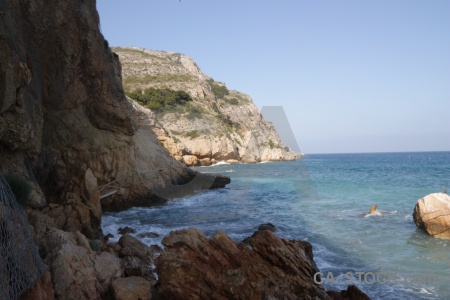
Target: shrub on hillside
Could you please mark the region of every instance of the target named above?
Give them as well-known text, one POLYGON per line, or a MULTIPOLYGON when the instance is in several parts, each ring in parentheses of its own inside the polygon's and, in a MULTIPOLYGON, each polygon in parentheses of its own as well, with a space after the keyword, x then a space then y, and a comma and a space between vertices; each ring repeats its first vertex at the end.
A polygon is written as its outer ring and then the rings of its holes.
POLYGON ((190 95, 184 91, 178 90, 177 91, 166 88, 155 88, 151 87, 146 89, 143 92, 140 88, 126 94, 126 95, 138 102, 142 105, 153 110, 161 110, 175 107, 177 105, 184 105, 190 101, 193 101, 190 95))
POLYGON ((226 102, 232 105, 238 105, 239 103, 238 99, 236 98, 233 98, 229 99, 225 99, 226 102))
POLYGON ((207 80, 208 85, 210 86, 211 90, 217 99, 222 99, 227 95, 229 94, 229 90, 227 89, 225 85, 222 85, 217 83, 211 78, 207 80))
POLYGON ((186 136, 189 137, 190 139, 194 139, 200 136, 200 135, 197 130, 193 130, 188 132, 187 131, 186 136))

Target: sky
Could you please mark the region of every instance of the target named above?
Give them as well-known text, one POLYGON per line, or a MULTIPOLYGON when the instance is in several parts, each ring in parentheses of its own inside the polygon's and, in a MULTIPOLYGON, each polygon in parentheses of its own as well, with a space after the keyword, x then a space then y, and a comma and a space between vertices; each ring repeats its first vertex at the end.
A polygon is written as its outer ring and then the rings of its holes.
POLYGON ((250 95, 259 108, 266 106, 282 106, 301 151, 307 153, 405 152, 414 151, 450 151, 450 0, 287 0, 283 1, 225 0, 135 0, 129 1, 97 0, 102 32, 111 46, 131 46, 183 53, 193 58, 204 73, 219 81, 226 83, 227 87, 250 95))

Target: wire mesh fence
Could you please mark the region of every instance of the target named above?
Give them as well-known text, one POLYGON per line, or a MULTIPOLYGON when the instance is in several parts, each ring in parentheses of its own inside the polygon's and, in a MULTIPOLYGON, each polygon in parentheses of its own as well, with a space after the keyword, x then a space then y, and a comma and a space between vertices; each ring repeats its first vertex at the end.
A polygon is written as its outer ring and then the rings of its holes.
POLYGON ((11 300, 16 299, 35 284, 38 279, 47 271, 47 267, 42 260, 39 255, 37 247, 34 242, 32 232, 25 212, 21 206, 16 200, 4 176, 0 172, 0 300, 11 300))

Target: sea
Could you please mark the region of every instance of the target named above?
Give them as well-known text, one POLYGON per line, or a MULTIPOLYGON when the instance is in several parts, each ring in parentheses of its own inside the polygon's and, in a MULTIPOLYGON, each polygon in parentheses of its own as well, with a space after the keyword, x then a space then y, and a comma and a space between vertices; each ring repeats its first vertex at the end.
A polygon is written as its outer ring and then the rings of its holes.
POLYGON ((431 193, 442 192, 445 185, 450 192, 450 152, 421 152, 415 153, 314 154, 306 155, 300 160, 288 162, 272 162, 252 164, 219 164, 207 167, 197 167, 198 172, 221 173, 231 176, 231 183, 222 189, 199 191, 189 196, 170 200, 166 206, 143 208, 134 208, 116 213, 105 213, 102 219, 103 233, 111 233, 118 239, 117 228, 127 226, 137 229, 137 233, 154 232, 161 237, 140 239, 148 245, 156 244, 161 245, 161 239, 171 231, 191 227, 199 228, 211 235, 220 230, 224 230, 236 241, 240 241, 252 234, 260 224, 270 222, 276 226, 276 233, 283 238, 306 240, 312 244, 314 259, 322 275, 315 279, 328 290, 344 290, 349 283, 355 284, 373 299, 450 299, 450 241, 434 238, 415 226, 412 215, 416 201, 431 193), (371 206, 376 204, 381 214, 365 216, 371 206))

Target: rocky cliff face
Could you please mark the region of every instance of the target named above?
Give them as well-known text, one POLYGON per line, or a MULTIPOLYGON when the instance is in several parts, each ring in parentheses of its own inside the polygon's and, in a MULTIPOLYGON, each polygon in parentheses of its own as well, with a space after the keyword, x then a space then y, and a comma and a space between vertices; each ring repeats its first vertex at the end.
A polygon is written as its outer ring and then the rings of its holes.
POLYGON ((59 228, 72 231, 83 230, 86 234, 100 225, 101 203, 104 208, 125 208, 143 198, 161 199, 155 193, 156 188, 162 190, 192 178, 193 173, 182 164, 174 160, 162 146, 153 131, 154 117, 150 111, 139 106, 125 96, 121 81, 121 67, 116 55, 111 52, 99 29, 99 17, 93 0, 80 2, 11 1, 0 0, 0 127, 0 170, 6 174, 13 173, 25 178, 32 187, 31 207, 44 208, 43 212, 53 218, 59 228))
POLYGON ((227 95, 219 96, 214 92, 213 85, 227 89, 223 83, 213 81, 209 76, 205 75, 191 58, 183 54, 142 49, 138 48, 120 48, 112 48, 118 55, 122 64, 122 72, 125 90, 130 91, 152 87, 186 91, 193 99, 192 103, 183 108, 168 110, 156 114, 157 121, 153 129, 164 146, 173 156, 176 160, 181 161, 188 165, 207 165, 220 161, 239 162, 254 162, 274 160, 295 160, 301 155, 290 150, 282 142, 274 128, 272 123, 264 121, 262 115, 249 96, 236 91, 228 91, 227 95))
MULTIPOLYGON (((95 0, 75 1, 53 1, 0 0, 0 172, 15 175, 23 186, 31 186, 30 202, 27 208, 28 218, 34 232, 34 240, 44 251, 40 253, 49 267, 56 297, 63 299, 67 297, 98 298, 107 292, 108 284, 99 289, 99 284, 106 280, 97 269, 97 256, 89 243, 100 236, 99 228, 102 208, 121 209, 137 204, 161 203, 166 198, 173 195, 177 196, 191 191, 190 187, 201 188, 219 187, 229 182, 229 178, 223 177, 198 176, 183 164, 174 160, 162 146, 151 128, 154 122, 153 113, 139 106, 125 96, 121 80, 121 67, 117 57, 110 50, 99 29, 99 20, 95 0), (88 274, 83 291, 70 296, 65 292, 77 290, 80 284, 79 272, 88 274), (180 189, 188 180, 195 183, 180 189)), ((42 295, 52 293, 47 276, 34 291, 42 295)), ((107 280, 121 275, 112 270, 107 280)), ((102 263, 107 270, 108 264, 102 263)), ((0 219, 6 216, 2 213, 0 219)))

